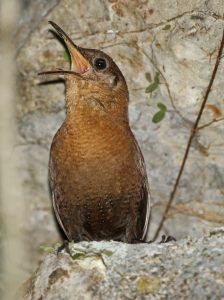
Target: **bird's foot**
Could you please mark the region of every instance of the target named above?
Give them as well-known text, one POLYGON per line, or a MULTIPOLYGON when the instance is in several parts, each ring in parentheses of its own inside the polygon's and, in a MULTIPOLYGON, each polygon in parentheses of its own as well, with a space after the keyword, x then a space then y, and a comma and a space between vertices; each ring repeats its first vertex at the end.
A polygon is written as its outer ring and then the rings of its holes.
POLYGON ((68 240, 64 240, 62 244, 63 245, 60 245, 57 249, 57 255, 63 251, 64 250, 66 250, 64 251, 70 255, 71 255, 71 253, 69 247, 69 241, 68 240))
POLYGON ((173 241, 177 241, 176 240, 173 236, 167 235, 169 236, 163 235, 162 234, 161 242, 160 240, 159 244, 166 243, 173 241))

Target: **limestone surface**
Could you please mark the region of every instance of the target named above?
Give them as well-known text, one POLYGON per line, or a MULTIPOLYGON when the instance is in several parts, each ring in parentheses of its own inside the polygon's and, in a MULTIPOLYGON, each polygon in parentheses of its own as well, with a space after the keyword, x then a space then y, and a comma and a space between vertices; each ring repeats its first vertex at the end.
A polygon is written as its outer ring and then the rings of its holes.
POLYGON ((65 253, 60 253, 58 256, 54 253, 46 255, 39 267, 23 287, 20 292, 20 297, 25 300, 59 300, 92 299, 97 300, 150 299, 196 299, 200 300, 209 299, 224 299, 224 277, 223 273, 224 257, 223 253, 224 227, 212 231, 198 240, 184 239, 178 242, 173 242, 165 244, 125 244, 117 242, 84 242, 76 244, 70 244, 71 257, 65 253))

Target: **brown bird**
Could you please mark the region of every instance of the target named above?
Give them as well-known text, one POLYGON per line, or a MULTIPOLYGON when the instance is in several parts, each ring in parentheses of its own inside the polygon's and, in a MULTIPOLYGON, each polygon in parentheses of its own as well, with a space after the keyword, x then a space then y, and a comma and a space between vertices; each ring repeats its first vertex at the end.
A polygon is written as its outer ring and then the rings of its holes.
POLYGON ((49 181, 52 194, 53 206, 57 219, 69 240, 79 241, 86 240, 114 240, 132 243, 145 240, 149 224, 150 210, 148 182, 144 160, 137 142, 129 126, 128 111, 129 94, 125 79, 118 67, 112 59, 102 51, 82 48, 74 44, 67 34, 56 24, 52 21, 48 22, 53 26, 69 50, 71 58, 71 66, 70 71, 59 70, 42 72, 38 74, 58 74, 64 76, 66 87, 66 118, 54 137, 50 151, 49 174, 49 181))

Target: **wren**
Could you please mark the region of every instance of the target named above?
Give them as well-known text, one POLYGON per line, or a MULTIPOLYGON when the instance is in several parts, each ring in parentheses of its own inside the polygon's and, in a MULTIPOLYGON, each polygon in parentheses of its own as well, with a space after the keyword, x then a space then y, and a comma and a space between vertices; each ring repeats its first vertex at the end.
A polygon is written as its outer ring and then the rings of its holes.
POLYGON ((82 48, 74 44, 70 37, 56 24, 50 21, 59 36, 64 42, 69 51, 71 59, 71 65, 70 70, 45 71, 38 74, 50 74, 63 75, 66 89, 66 118, 54 137, 51 145, 49 165, 49 182, 52 195, 53 208, 57 219, 69 241, 113 240, 131 243, 138 241, 145 241, 149 225, 150 213, 150 200, 148 182, 143 155, 129 125, 128 112, 129 93, 125 79, 120 70, 111 57, 99 50, 82 48))

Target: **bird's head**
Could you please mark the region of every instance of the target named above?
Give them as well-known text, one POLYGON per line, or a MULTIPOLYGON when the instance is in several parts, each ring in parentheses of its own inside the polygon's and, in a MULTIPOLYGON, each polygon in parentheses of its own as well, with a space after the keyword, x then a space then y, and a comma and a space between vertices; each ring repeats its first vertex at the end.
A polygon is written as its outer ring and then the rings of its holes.
POLYGON ((124 114, 126 114, 128 102, 128 90, 125 79, 120 70, 110 56, 99 50, 82 48, 74 44, 70 37, 55 23, 51 21, 48 22, 53 26, 57 33, 64 42, 70 53, 71 61, 70 70, 62 70, 60 69, 49 71, 40 72, 39 75, 45 75, 50 74, 63 75, 66 83, 66 94, 67 102, 72 102, 69 104, 74 105, 78 101, 85 105, 88 104, 96 109, 100 108, 110 111, 122 109, 124 114))

